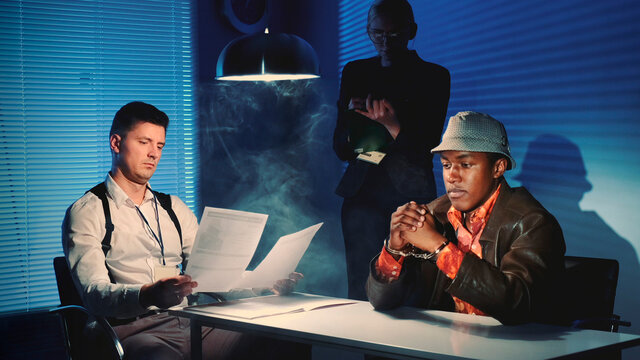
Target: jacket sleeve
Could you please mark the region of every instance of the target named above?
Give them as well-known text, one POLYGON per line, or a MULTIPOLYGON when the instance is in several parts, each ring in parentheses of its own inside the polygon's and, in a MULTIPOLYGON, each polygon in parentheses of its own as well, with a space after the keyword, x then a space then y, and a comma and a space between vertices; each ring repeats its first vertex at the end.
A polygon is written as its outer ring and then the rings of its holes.
POLYGON ((375 310, 385 310, 394 308, 402 305, 403 299, 408 287, 407 276, 406 272, 404 268, 397 280, 391 282, 387 282, 379 278, 376 273, 376 264, 378 261, 378 255, 369 263, 370 273, 366 285, 366 290, 368 298, 375 310))
MULTIPOLYGON (((466 254, 457 274, 446 291, 450 294, 471 304, 505 324, 514 324, 537 320, 548 310, 545 305, 556 277, 563 270, 564 242, 560 228, 553 216, 537 211, 525 215, 518 221, 499 230, 503 233, 510 234, 509 238, 499 237, 498 242, 506 241, 510 242, 497 267, 471 253, 466 254)), ((496 250, 503 244, 496 243, 496 250)))
POLYGON ((340 90, 339 99, 337 103, 337 121, 333 137, 333 147, 334 151, 340 160, 344 161, 353 160, 356 156, 353 150, 353 146, 349 142, 348 119, 348 108, 352 93, 351 87, 354 81, 352 76, 353 68, 352 63, 347 63, 343 69, 340 90))
POLYGON ((376 310, 387 310, 402 306, 409 306, 446 309, 436 304, 430 304, 434 290, 438 285, 438 279, 445 278, 442 276, 438 276, 438 270, 434 263, 420 261, 413 258, 406 258, 403 264, 401 272, 397 280, 389 282, 380 279, 376 274, 376 270, 375 265, 378 260, 378 255, 370 262, 370 274, 366 284, 366 289, 369 301, 376 310))
POLYGON ((388 147, 389 152, 399 152, 407 154, 414 154, 422 158, 434 147, 439 143, 446 116, 450 94, 450 75, 447 69, 439 66, 435 68, 430 67, 424 76, 425 81, 420 83, 414 93, 420 94, 406 103, 397 105, 397 116, 401 124, 401 129, 397 137, 388 147))

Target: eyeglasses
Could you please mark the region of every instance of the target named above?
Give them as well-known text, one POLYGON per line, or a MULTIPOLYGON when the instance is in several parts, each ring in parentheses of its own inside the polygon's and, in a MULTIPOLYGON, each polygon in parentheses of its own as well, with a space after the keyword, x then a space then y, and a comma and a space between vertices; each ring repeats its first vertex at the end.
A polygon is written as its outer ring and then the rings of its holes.
POLYGON ((408 33, 407 31, 397 32, 386 32, 381 30, 373 29, 369 29, 368 32, 370 38, 374 43, 379 44, 384 43, 385 37, 388 42, 397 41, 405 37, 408 33))

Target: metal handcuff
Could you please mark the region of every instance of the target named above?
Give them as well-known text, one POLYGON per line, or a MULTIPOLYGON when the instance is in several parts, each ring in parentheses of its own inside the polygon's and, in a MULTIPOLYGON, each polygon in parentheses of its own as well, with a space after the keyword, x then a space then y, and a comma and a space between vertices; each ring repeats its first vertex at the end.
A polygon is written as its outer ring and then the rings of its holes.
POLYGON ((395 255, 407 257, 411 256, 417 258, 431 261, 435 263, 435 257, 449 244, 449 240, 447 240, 440 245, 435 251, 430 253, 424 252, 411 244, 408 244, 409 251, 397 250, 390 248, 389 243, 389 236, 384 241, 384 247, 390 254, 395 255))

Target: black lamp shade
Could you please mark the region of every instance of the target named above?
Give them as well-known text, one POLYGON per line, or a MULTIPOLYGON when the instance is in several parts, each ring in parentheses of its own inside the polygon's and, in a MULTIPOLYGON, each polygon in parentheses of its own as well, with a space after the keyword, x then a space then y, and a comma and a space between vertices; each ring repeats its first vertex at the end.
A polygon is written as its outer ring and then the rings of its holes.
POLYGON ((230 42, 222 51, 218 59, 216 71, 216 80, 260 80, 267 81, 276 80, 314 78, 319 76, 319 66, 317 57, 314 50, 306 41, 295 35, 287 34, 256 33, 238 38, 230 42))

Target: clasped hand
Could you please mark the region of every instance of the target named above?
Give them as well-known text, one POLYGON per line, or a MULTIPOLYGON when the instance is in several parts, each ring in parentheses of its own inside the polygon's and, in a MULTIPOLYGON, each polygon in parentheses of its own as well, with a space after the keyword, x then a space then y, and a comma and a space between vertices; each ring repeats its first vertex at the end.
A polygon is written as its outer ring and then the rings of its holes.
POLYGON ((392 249, 399 250, 410 244, 424 251, 431 252, 435 251, 446 239, 436 229, 435 218, 427 212, 426 207, 412 201, 399 207, 391 216, 389 245, 392 249))
POLYGON ((400 130, 400 125, 393 107, 389 101, 385 99, 378 100, 374 100, 371 94, 369 94, 366 99, 360 98, 350 98, 349 109, 353 110, 362 115, 383 125, 394 139, 396 138, 400 130))

